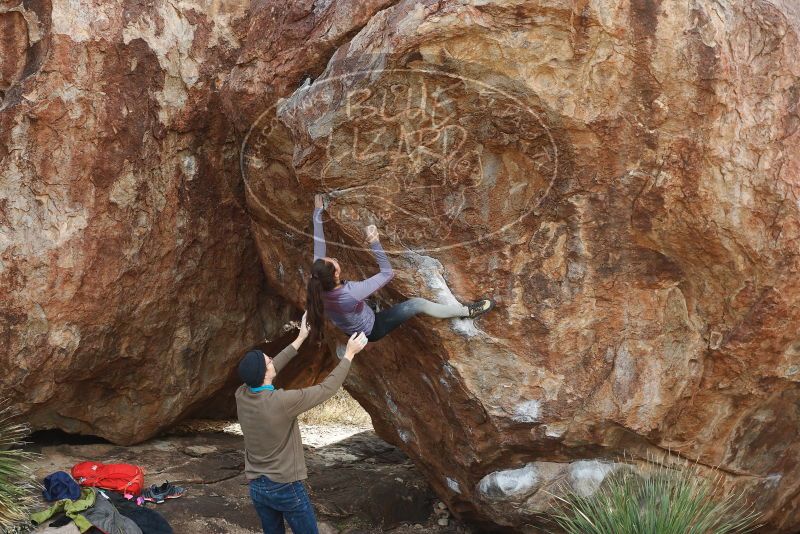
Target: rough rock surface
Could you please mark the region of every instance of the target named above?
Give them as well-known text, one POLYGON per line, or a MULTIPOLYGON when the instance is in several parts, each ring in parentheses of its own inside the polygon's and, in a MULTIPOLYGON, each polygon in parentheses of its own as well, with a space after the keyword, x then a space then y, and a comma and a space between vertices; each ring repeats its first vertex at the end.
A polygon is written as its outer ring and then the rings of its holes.
MULTIPOLYGON (((290 91, 307 70, 320 71, 333 51, 387 2, 329 3, 297 2, 287 9, 284 2, 214 1, 39 0, 0 0, 0 361, 0 392, 11 399, 36 428, 54 428, 101 436, 122 444, 144 440, 193 411, 207 412, 229 396, 226 386, 235 378, 235 363, 243 351, 264 338, 275 339, 292 309, 267 286, 251 233, 238 161, 242 116, 290 91), (255 66, 271 75, 248 86, 245 74, 255 66), (235 99, 221 100, 221 87, 239 86, 235 99)), ((316 380, 328 361, 293 375, 291 381, 301 385, 316 380)))
POLYGON ((99 435, 123 444, 143 440, 186 414, 223 387, 241 350, 275 332, 287 318, 279 300, 269 299, 244 208, 244 195, 237 167, 237 143, 232 126, 222 112, 215 86, 218 65, 233 63, 232 54, 239 46, 230 23, 243 15, 247 3, 223 2, 36 1, 4 0, 0 2, 0 338, 0 390, 23 410, 37 428, 59 427, 68 431, 99 435))
MULTIPOLYGON (((244 1, 0 0, 0 385, 37 427, 98 434, 121 443, 141 441, 211 399, 226 384, 240 350, 265 337, 273 338, 293 307, 302 307, 310 252, 311 196, 318 191, 331 193, 326 231, 349 279, 375 271, 361 238, 363 224, 378 223, 398 276, 378 296, 382 306, 415 295, 440 300, 495 295, 499 308, 479 322, 415 319, 360 356, 347 386, 372 415, 378 432, 410 454, 454 512, 489 525, 534 525, 549 486, 562 479, 590 492, 624 451, 638 461, 666 448, 703 465, 719 467, 727 484, 747 493, 777 532, 800 528, 800 407, 800 355, 798 293, 798 33, 800 10, 791 0, 583 0, 297 1, 244 1)), ((336 337, 330 332, 328 353, 297 372, 300 385, 335 363, 336 337)))
MULTIPOLYGON (((746 493, 776 532, 800 528, 800 386, 798 237, 799 13, 795 3, 775 1, 567 0, 486 2, 476 1, 399 2, 379 13, 337 50, 323 72, 270 107, 247 110, 252 117, 243 152, 247 196, 268 284, 300 307, 311 255, 310 216, 313 192, 329 192, 326 220, 330 255, 339 259, 349 280, 376 271, 361 237, 364 224, 377 223, 397 274, 378 299, 383 306, 417 295, 441 301, 495 295, 499 307, 477 323, 416 318, 369 349, 355 366, 348 387, 370 413, 380 435, 395 442, 419 462, 439 494, 463 517, 524 530, 532 528, 552 486, 565 479, 582 492, 593 489, 626 453, 638 462, 665 450, 705 466, 718 466, 726 485, 746 493)), ((271 75, 251 69, 237 83, 252 86, 271 75)), ((330 332, 330 348, 343 339, 330 332)), ((236 83, 228 99, 235 107, 236 83)))

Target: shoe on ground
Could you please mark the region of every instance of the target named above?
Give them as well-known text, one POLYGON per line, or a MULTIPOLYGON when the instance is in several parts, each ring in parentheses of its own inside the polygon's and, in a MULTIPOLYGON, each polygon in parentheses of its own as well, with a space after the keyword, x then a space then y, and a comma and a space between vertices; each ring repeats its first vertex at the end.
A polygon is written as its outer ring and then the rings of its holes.
POLYGON ((494 300, 490 298, 484 298, 467 305, 469 311, 468 318, 474 319, 483 314, 489 311, 494 308, 495 304, 494 300))
POLYGON ((171 484, 168 481, 159 486, 153 485, 146 489, 142 493, 142 497, 145 501, 159 504, 164 503, 166 499, 172 499, 181 497, 185 494, 186 490, 185 488, 171 484))
POLYGON ((159 504, 165 502, 165 497, 158 491, 158 487, 156 485, 152 485, 149 487, 144 489, 141 494, 142 499, 146 502, 151 502, 159 504))

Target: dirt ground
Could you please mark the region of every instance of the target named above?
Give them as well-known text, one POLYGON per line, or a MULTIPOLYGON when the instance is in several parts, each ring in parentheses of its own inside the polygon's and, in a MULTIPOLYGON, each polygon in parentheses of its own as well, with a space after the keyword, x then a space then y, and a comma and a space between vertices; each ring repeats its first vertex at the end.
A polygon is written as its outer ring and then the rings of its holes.
MULTIPOLYGON (((67 471, 79 461, 95 460, 107 463, 122 462, 140 464, 146 472, 146 485, 169 481, 189 488, 185 496, 159 505, 151 504, 169 520, 176 534, 253 534, 261 532, 258 519, 249 499, 247 482, 243 473, 243 440, 237 423, 194 421, 183 425, 168 435, 132 447, 122 447, 96 440, 49 434, 38 434, 28 448, 43 455, 33 466, 39 479, 55 471, 67 471)), ((301 425, 309 474, 307 485, 318 516, 321 534, 346 534, 409 533, 459 534, 473 532, 450 516, 411 461, 398 449, 382 440, 368 427, 348 425, 301 425)))

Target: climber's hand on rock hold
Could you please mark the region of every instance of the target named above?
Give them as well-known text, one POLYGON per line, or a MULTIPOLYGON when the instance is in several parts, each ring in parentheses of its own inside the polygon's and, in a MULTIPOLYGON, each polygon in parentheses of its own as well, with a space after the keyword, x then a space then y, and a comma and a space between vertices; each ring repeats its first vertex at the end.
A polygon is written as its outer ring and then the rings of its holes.
POLYGON ((375 225, 370 225, 365 228, 366 239, 368 243, 373 243, 378 241, 379 237, 378 231, 375 225))
POLYGON ((315 208, 316 209, 324 209, 324 198, 322 194, 317 194, 314 196, 315 208))
POLYGON ((357 332, 350 336, 345 352, 344 357, 351 361, 353 360, 353 357, 365 347, 367 343, 367 339, 366 335, 362 332, 357 332))

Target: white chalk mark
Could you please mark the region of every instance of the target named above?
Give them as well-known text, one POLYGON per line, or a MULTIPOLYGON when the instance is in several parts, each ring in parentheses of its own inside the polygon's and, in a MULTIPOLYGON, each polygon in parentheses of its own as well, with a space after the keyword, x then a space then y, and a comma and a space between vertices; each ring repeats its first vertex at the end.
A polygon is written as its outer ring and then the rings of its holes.
POLYGON ((482 478, 478 485, 479 492, 491 499, 505 499, 509 497, 516 497, 528 494, 538 487, 539 477, 536 467, 533 463, 528 463, 522 468, 506 470, 494 472, 482 478))
POLYGON ((540 420, 541 405, 538 400, 530 400, 521 403, 515 406, 512 418, 512 420, 519 422, 536 422, 540 420))

